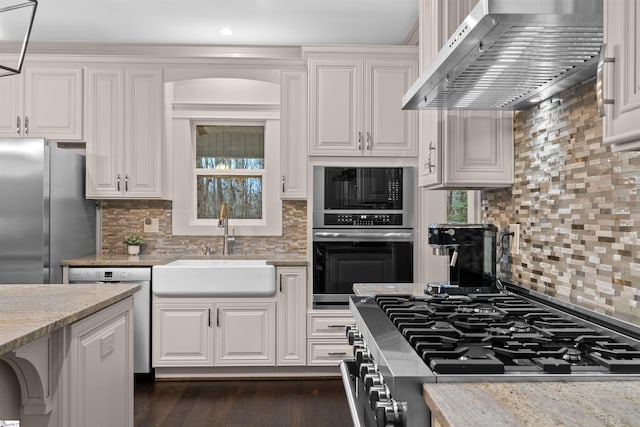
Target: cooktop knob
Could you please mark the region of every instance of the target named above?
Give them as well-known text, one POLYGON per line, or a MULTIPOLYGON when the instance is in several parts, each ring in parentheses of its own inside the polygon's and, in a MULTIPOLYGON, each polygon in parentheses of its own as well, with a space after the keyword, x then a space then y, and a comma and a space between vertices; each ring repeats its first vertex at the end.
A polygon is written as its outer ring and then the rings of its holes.
POLYGON ((407 403, 393 399, 388 400, 375 402, 375 409, 377 425, 380 427, 402 427, 406 426, 406 421, 407 403))
POLYGON ((369 391, 369 399, 371 406, 371 408, 375 410, 376 402, 381 401, 390 400, 390 392, 387 386, 383 384, 378 386, 372 386, 369 391))
POLYGON ((368 363, 373 361, 372 357, 369 351, 365 348, 359 348, 354 352, 354 356, 356 361, 357 366, 359 366, 364 363, 368 363))
POLYGON ((353 345, 355 341, 357 341, 362 340, 362 336, 359 331, 357 327, 350 325, 349 324, 346 328, 346 336, 350 345, 353 345))
POLYGON ((365 390, 368 393, 372 386, 380 386, 384 384, 384 380, 382 376, 379 372, 375 372, 377 373, 365 374, 363 379, 365 390))
POLYGON ((359 376, 362 380, 366 374, 372 374, 377 372, 377 368, 375 364, 370 362, 368 363, 364 363, 359 366, 359 376))

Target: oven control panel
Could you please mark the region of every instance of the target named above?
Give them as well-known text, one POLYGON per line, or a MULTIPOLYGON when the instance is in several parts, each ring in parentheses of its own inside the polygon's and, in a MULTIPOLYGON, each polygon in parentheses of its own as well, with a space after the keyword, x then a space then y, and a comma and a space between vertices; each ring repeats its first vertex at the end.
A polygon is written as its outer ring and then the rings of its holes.
POLYGON ((324 214, 324 224, 327 226, 381 226, 402 225, 402 214, 364 214, 343 213, 339 214, 324 214))

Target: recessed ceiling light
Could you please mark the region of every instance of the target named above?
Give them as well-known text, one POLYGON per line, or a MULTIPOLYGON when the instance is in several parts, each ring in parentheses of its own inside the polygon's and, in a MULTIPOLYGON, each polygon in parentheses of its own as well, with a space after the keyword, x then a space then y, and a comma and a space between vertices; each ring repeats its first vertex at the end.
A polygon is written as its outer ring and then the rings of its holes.
POLYGON ((232 31, 230 28, 223 28, 219 30, 219 33, 224 36, 228 36, 232 35, 233 32, 232 31))

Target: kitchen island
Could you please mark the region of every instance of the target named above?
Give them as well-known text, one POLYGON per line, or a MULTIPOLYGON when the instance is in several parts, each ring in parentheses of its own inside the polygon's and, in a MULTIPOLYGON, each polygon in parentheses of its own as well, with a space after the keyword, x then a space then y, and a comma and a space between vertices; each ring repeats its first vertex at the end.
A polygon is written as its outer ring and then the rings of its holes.
POLYGON ((19 407, 8 407, 9 398, 0 398, 0 420, 19 419, 24 427, 52 427, 133 425, 133 360, 132 295, 139 289, 139 285, 125 284, 103 285, 0 285, 0 360, 3 368, 0 372, 0 382, 5 386, 18 384, 17 388, 4 388, 2 396, 19 396, 19 407))
MULTIPOLYGON (((626 426, 637 425, 640 418, 640 382, 637 377, 629 376, 630 381, 612 380, 598 381, 591 377, 589 381, 554 381, 553 376, 533 381, 520 381, 512 379, 508 382, 493 381, 489 382, 470 381, 423 383, 422 396, 431 413, 432 425, 441 427, 484 426, 597 426, 605 425, 626 426)), ((354 284, 354 293, 360 296, 371 296, 379 294, 397 294, 424 296, 424 284, 354 284)))

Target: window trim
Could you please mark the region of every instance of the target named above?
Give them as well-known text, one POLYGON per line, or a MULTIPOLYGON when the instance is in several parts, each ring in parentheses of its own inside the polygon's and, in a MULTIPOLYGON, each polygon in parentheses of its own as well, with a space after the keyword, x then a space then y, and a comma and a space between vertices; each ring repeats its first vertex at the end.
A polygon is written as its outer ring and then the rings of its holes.
POLYGON ((196 219, 196 193, 194 160, 195 156, 195 133, 196 125, 209 124, 231 124, 235 125, 265 123, 265 164, 263 184, 263 215, 262 224, 246 224, 245 220, 230 220, 229 225, 237 236, 282 236, 282 201, 280 197, 279 179, 280 173, 280 124, 279 111, 276 115, 272 111, 241 112, 209 111, 206 117, 192 118, 184 118, 174 117, 173 124, 174 146, 172 229, 172 235, 188 235, 217 236, 223 233, 216 220, 196 219))

